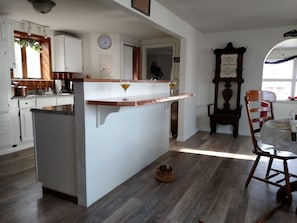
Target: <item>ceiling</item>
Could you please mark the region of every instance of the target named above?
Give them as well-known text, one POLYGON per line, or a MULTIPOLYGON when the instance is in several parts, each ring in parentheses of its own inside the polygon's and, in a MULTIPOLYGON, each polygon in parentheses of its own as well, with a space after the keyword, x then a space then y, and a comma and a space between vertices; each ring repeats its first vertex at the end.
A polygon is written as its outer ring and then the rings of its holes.
POLYGON ((183 19, 195 27, 200 31, 204 33, 208 33, 228 31, 248 29, 276 27, 280 26, 297 25, 297 0, 218 0, 157 0, 162 4, 183 19))
POLYGON ((42 25, 49 26, 51 30, 67 32, 77 34, 83 33, 98 32, 118 33, 140 39, 153 38, 167 36, 167 34, 152 26, 139 17, 127 13, 126 11, 120 10, 113 5, 111 1, 107 0, 53 0, 57 5, 47 14, 43 14, 35 12, 31 4, 26 0, 0 0, 0 15, 5 15, 10 19, 17 21, 21 21, 24 20, 36 23, 42 25))
MULTIPOLYGON (((75 33, 102 32, 119 33, 139 39, 145 39, 166 36, 167 34, 154 27, 143 19, 131 14, 127 11, 117 8, 108 0, 52 0, 57 4, 49 14, 40 14, 34 11, 32 5, 26 0, 1 0, 0 5, 0 14, 5 15, 9 18, 17 21, 28 20, 39 24, 48 26, 53 30, 70 32, 75 33)), ((184 20, 191 24, 203 33, 208 33, 237 30, 267 28, 280 26, 297 25, 297 0, 291 0, 215 0, 156 0, 161 4, 168 8, 184 20)))

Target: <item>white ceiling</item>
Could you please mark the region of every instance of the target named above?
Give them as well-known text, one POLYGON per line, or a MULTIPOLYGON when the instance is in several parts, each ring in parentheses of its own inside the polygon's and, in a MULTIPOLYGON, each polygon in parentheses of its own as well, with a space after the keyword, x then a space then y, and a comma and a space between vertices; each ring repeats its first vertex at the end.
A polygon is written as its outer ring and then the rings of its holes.
MULTIPOLYGON (((166 34, 156 28, 152 27, 149 23, 140 18, 112 5, 111 1, 107 0, 52 0, 57 4, 49 14, 39 14, 34 11, 31 4, 26 0, 0 0, 0 14, 5 15, 9 18, 17 21, 26 20, 51 27, 49 29, 76 33, 101 32, 119 33, 139 39, 151 38, 165 36, 166 34)), ((297 0, 156 0, 202 32, 207 33, 226 31, 260 28, 265 28, 292 25, 297 25, 297 0)))
POLYGON ((207 33, 238 30, 274 27, 292 25, 297 25, 297 0, 157 0, 159 2, 172 11, 184 20, 191 24, 202 32, 207 33))
POLYGON ((108 0, 53 0, 57 5, 47 14, 42 14, 35 12, 31 4, 26 0, 0 0, 0 15, 6 15, 8 18, 16 21, 20 21, 24 20, 33 22, 42 25, 49 26, 51 30, 68 32, 77 34, 81 33, 98 32, 118 33, 136 38, 137 39, 142 39, 167 36, 165 33, 153 27, 146 22, 116 7, 108 0))

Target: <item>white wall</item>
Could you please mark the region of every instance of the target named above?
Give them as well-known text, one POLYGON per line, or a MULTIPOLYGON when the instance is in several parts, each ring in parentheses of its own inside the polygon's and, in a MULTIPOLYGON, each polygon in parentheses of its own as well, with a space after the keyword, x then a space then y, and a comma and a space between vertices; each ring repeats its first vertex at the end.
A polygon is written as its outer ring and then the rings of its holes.
MULTIPOLYGON (((242 84, 241 99, 242 106, 244 102, 243 98, 246 91, 250 89, 261 89, 261 85, 263 65, 264 60, 267 54, 274 46, 285 39, 281 36, 286 32, 295 28, 287 26, 289 27, 284 27, 261 29, 248 30, 229 32, 214 33, 205 35, 207 39, 208 51, 211 52, 211 49, 224 48, 228 42, 232 42, 235 47, 246 47, 247 49, 243 59, 243 75, 244 83, 242 84)), ((208 72, 203 75, 208 75, 207 79, 209 88, 205 93, 200 95, 201 100, 209 103, 213 102, 214 94, 214 84, 211 82, 214 76, 215 58, 214 53, 206 54, 207 58, 204 65, 208 72)), ((199 127, 203 130, 209 131, 209 123, 201 120, 208 120, 205 103, 201 103, 199 106, 200 120, 199 127)), ((245 109, 245 106, 243 106, 242 116, 240 120, 239 129, 239 135, 249 135, 249 131, 247 117, 245 109)), ((231 133, 231 126, 219 126, 218 131, 219 132, 231 133)), ((199 82, 199 86, 205 85, 205 82, 199 82)), ((282 115, 280 111, 276 113, 282 115)), ((293 107, 296 106, 294 102, 293 107)))
POLYGON ((102 78, 119 79, 121 74, 121 69, 122 65, 121 58, 122 60, 121 50, 122 52, 121 46, 122 47, 119 34, 115 34, 109 33, 112 40, 112 44, 111 48, 107 49, 101 49, 98 45, 98 41, 97 43, 98 37, 103 33, 89 33, 82 36, 83 42, 83 56, 84 76, 88 75, 89 77, 94 78, 102 78))
MULTIPOLYGON (((178 140, 184 141, 198 130, 210 131, 209 120, 207 113, 207 104, 213 103, 214 97, 214 85, 212 82, 214 75, 215 61, 215 57, 212 51, 217 48, 224 48, 228 42, 232 42, 235 47, 246 47, 248 51, 244 54, 243 69, 243 74, 244 82, 242 86, 241 102, 244 106, 243 99, 245 91, 249 89, 261 89, 261 85, 263 62, 267 54, 275 45, 284 40, 283 33, 296 28, 291 26, 283 27, 226 32, 207 34, 203 34, 181 20, 157 2, 155 0, 151 0, 151 16, 145 16, 130 7, 130 0, 113 0, 117 3, 150 21, 153 25, 157 26, 175 36, 181 38, 181 43, 180 82, 180 90, 187 92, 194 92, 198 95, 191 100, 185 100, 180 103, 179 112, 179 121, 178 140)), ((248 125, 245 107, 243 107, 242 114, 242 118, 240 119, 239 130, 239 135, 249 135, 248 125)), ((232 134, 232 126, 218 126, 218 132, 220 132, 232 134)))
MULTIPOLYGON (((194 28, 182 20, 165 8, 155 0, 151 0, 151 11, 150 16, 146 16, 131 7, 131 0, 112 0, 120 6, 128 9, 139 16, 141 16, 153 25, 171 34, 176 37, 181 38, 180 59, 180 80, 179 84, 180 88, 180 92, 192 92, 197 93, 199 89, 198 83, 199 77, 203 73, 204 69, 199 60, 203 55, 204 41, 205 41, 202 34, 194 28)), ((198 129, 198 124, 196 120, 196 113, 199 99, 197 96, 187 100, 180 101, 179 108, 178 139, 179 140, 184 141, 194 134, 198 129)))
MULTIPOLYGON (((78 173, 78 201, 80 205, 89 206, 117 186, 138 172, 150 163, 168 151, 169 145, 170 108, 169 103, 159 103, 141 106, 105 106, 87 105, 85 100, 92 100, 100 98, 123 97, 124 94, 119 82, 92 82, 75 82, 75 114, 76 136, 77 161, 78 173)), ((127 97, 138 95, 169 94, 169 86, 166 82, 161 83, 155 82, 132 82, 130 87, 127 93, 127 97)))

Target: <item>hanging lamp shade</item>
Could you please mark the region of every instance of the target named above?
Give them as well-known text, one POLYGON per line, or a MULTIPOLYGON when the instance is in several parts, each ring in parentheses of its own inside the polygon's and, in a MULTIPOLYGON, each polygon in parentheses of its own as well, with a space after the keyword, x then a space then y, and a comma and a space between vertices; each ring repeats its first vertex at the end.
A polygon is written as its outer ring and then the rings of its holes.
POLYGON ((294 30, 287 32, 283 34, 283 37, 297 37, 297 30, 294 30))
POLYGON ((40 13, 45 14, 51 11, 51 10, 56 4, 55 2, 48 0, 28 0, 28 2, 32 4, 34 9, 36 9, 34 10, 40 13))

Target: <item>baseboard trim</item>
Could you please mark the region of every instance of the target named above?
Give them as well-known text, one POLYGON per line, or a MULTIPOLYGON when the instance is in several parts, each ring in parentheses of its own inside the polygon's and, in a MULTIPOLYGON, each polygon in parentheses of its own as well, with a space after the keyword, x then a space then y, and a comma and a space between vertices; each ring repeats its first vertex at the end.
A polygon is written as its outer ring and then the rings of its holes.
POLYGON ((78 202, 78 198, 75 196, 70 195, 60 192, 59 192, 55 190, 44 187, 42 187, 43 194, 49 194, 62 199, 65 200, 72 202, 77 204, 78 202))

